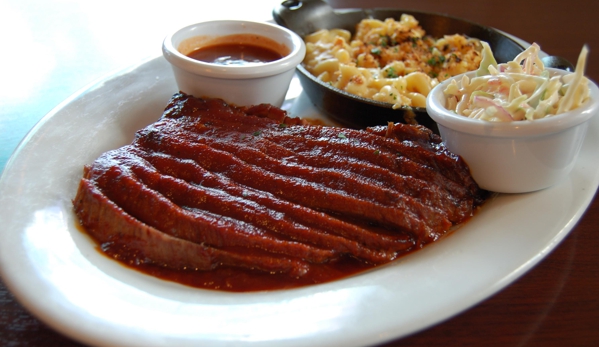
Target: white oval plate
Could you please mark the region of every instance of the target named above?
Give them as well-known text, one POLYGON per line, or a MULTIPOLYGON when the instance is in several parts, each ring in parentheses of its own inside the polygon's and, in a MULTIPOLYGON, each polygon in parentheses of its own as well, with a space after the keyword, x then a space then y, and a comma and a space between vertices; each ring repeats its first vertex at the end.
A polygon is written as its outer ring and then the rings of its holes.
MULTIPOLYGON (((27 135, 7 164, 0 182, 0 269, 3 280, 21 303, 35 315, 58 331, 83 343, 108 346, 244 346, 249 345, 284 346, 356 346, 376 344, 407 335, 442 321, 482 301, 514 281, 547 255, 570 231, 589 205, 599 183, 599 119, 593 119, 579 159, 571 175, 557 186, 539 192, 522 195, 501 195, 487 203, 479 214, 451 236, 390 264, 368 272, 334 282, 291 290, 239 294, 196 289, 154 278, 126 268, 99 253, 91 240, 76 228, 71 204, 84 165, 90 163, 102 152, 130 143, 135 131, 157 120, 170 97, 177 90, 169 67, 163 58, 159 57, 111 77, 80 92, 53 110, 27 135)), ((295 81, 286 105, 292 115, 313 117, 318 115, 304 96, 295 81)))

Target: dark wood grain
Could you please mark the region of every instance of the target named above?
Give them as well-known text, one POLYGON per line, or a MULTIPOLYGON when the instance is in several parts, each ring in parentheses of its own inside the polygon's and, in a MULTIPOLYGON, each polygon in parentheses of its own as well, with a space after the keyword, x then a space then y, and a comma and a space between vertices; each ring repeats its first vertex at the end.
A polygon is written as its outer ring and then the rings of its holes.
MULTIPOLYGON (((595 199, 579 223, 557 248, 535 267, 514 283, 495 295, 461 314, 437 325, 399 340, 388 342, 385 346, 599 346, 599 197, 595 199)), ((575 63, 583 43, 592 48, 587 74, 594 82, 599 80, 599 40, 595 28, 599 22, 599 2, 583 1, 463 1, 455 2, 427 1, 352 1, 330 1, 337 7, 392 7, 439 12, 471 20, 481 24, 495 27, 529 42, 537 42, 549 54, 562 56, 575 63)), ((0 281, 0 346, 75 346, 79 345, 49 328, 27 312, 0 281)))

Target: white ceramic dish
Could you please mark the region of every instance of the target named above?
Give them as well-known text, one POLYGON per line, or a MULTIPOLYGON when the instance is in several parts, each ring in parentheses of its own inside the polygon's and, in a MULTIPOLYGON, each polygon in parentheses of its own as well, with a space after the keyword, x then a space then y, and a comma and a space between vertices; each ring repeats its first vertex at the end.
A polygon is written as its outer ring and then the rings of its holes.
MULTIPOLYGON (((599 118, 592 121, 578 161, 569 177, 556 186, 539 192, 520 195, 501 195, 488 202, 477 216, 450 237, 379 269, 330 283, 292 290, 239 294, 200 290, 156 279, 125 268, 100 254, 88 237, 76 229, 71 204, 84 164, 89 163, 102 152, 130 142, 136 130, 156 120, 176 88, 168 63, 160 57, 108 78, 65 101, 43 119, 22 142, 7 164, 0 182, 0 269, 3 280, 19 301, 36 316, 58 331, 86 344, 101 346, 253 346, 359 346, 377 344, 415 332, 440 322, 482 301, 511 283, 545 257, 573 228, 591 201, 599 182, 599 118)), ((293 114, 312 117, 316 115, 306 96, 302 94, 285 104, 293 114)))
POLYGON ((163 55, 171 64, 179 90, 200 97, 219 97, 230 103, 242 106, 268 103, 278 106, 282 104, 296 67, 304 58, 306 49, 304 41, 295 33, 283 27, 271 23, 235 20, 216 20, 203 22, 187 26, 167 36, 162 45, 163 55), (218 44, 243 42, 270 48, 285 56, 275 61, 254 65, 221 65, 199 61, 186 56, 198 48, 218 44), (234 40, 223 40, 223 37, 242 34, 251 36, 242 39, 237 36, 234 40), (267 40, 272 40, 272 44, 268 44, 267 40))
MULTIPOLYGON (((587 132, 588 122, 591 118, 596 116, 599 108, 599 88, 593 82, 589 82, 590 100, 574 110, 549 117, 532 121, 493 122, 460 116, 445 108, 446 97, 443 92, 452 80, 461 81, 461 75, 442 82, 433 89, 427 99, 427 111, 433 120, 437 122, 440 133, 449 150, 462 156, 469 166, 473 177, 481 188, 502 193, 524 193, 547 188, 563 180, 571 171, 577 160, 578 154, 587 132)), ((566 71, 548 68, 552 76, 568 74, 566 71)), ((475 72, 465 74, 470 78, 474 78, 475 72)))

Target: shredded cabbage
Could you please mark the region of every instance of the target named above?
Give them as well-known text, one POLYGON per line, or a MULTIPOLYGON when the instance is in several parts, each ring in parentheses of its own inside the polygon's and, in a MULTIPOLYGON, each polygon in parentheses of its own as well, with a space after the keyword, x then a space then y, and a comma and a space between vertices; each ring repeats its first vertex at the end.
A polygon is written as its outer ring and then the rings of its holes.
POLYGON ((503 64, 497 64, 490 47, 487 42, 482 42, 483 47, 481 64, 472 80, 465 75, 459 80, 453 78, 444 91, 447 100, 446 107, 456 113, 467 117, 492 121, 515 121, 539 119, 572 110, 583 104, 589 97, 589 81, 584 75, 589 48, 585 45, 580 53, 574 73, 561 76, 552 76, 539 57, 540 46, 534 43, 511 61, 503 64))

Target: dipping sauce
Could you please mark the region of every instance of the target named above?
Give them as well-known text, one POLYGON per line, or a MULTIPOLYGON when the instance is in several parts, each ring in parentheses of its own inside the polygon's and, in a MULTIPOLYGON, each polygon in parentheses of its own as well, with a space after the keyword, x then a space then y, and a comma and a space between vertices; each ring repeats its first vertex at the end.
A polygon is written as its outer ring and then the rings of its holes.
POLYGON ((222 65, 236 65, 241 66, 246 65, 267 63, 280 59, 289 54, 289 49, 285 46, 263 36, 252 34, 238 34, 225 36, 203 41, 199 44, 183 53, 190 58, 204 62, 222 65))
POLYGON ((210 63, 225 65, 241 65, 265 63, 275 61, 282 58, 283 56, 277 52, 268 48, 252 45, 231 43, 229 44, 225 44, 203 47, 190 53, 188 56, 194 59, 210 63))

